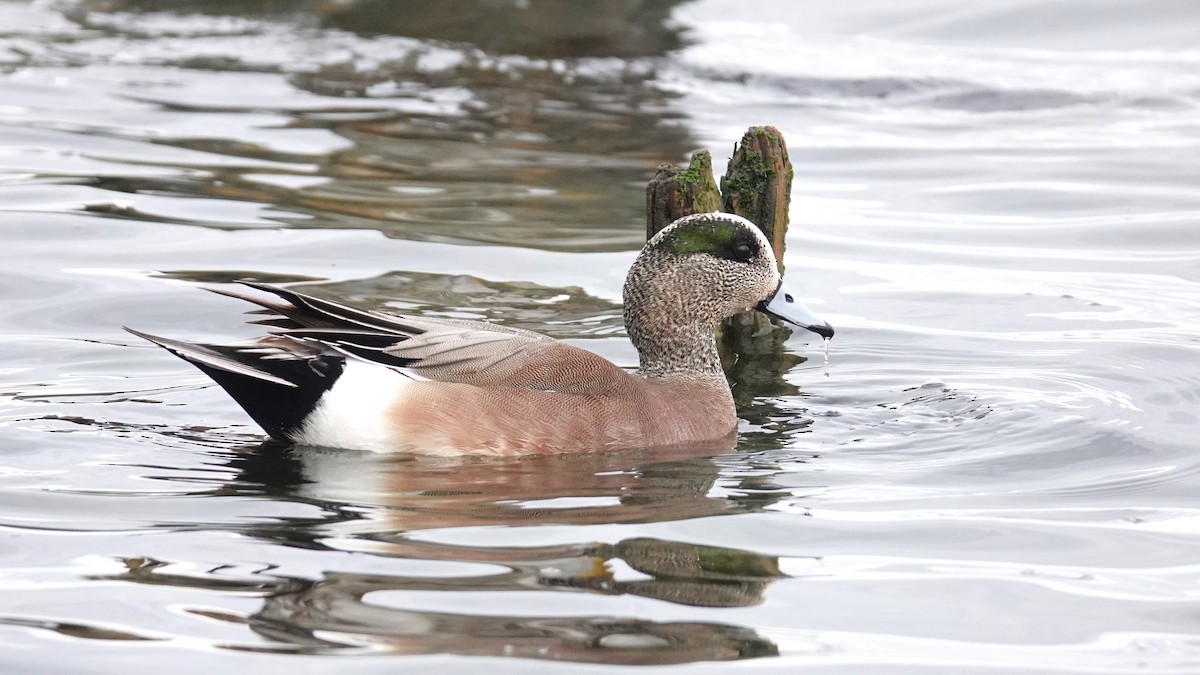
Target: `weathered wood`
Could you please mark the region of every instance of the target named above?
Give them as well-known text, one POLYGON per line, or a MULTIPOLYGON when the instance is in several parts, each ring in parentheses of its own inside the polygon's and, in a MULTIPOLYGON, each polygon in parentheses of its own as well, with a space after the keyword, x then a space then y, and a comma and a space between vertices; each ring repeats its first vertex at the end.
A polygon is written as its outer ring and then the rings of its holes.
MULTIPOLYGON (((770 240, 781 272, 789 216, 790 196, 793 171, 782 134, 774 126, 758 126, 749 128, 735 147, 726 172, 721 181, 724 210, 739 215, 756 224, 770 240)), ((748 378, 764 383, 777 379, 776 388, 786 384, 778 375, 794 364, 797 357, 785 353, 782 347, 792 331, 780 322, 755 311, 735 315, 722 324, 718 333, 718 342, 731 377, 748 378)))
POLYGON ((750 127, 736 146, 727 170, 721 181, 723 210, 743 217, 758 225, 772 243, 777 261, 782 265, 789 214, 791 188, 793 171, 783 136, 774 126, 750 127))
MULTIPOLYGON (((793 171, 782 134, 774 126, 750 127, 736 146, 727 170, 720 182, 720 192, 713 177, 711 154, 705 150, 695 152, 687 169, 663 164, 647 186, 647 239, 679 217, 696 213, 723 211, 737 214, 756 224, 772 243, 777 263, 782 267, 793 171)), ((748 408, 756 396, 795 394, 795 387, 785 381, 781 375, 805 357, 784 352, 782 347, 791 331, 758 312, 751 311, 730 318, 718 328, 718 347, 740 411, 748 408)))
POLYGON ((697 213, 717 212, 721 210, 721 197, 712 170, 712 156, 707 150, 701 150, 693 154, 688 167, 684 169, 667 164, 660 165, 655 176, 647 185, 647 239, 680 217, 697 213))

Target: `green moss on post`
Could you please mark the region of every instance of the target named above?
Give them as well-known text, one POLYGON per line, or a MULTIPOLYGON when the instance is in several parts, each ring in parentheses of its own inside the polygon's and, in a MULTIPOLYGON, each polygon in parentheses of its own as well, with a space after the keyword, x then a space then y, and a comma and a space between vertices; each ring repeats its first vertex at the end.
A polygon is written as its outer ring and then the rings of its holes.
POLYGON ((726 173, 721 180, 721 191, 723 195, 723 210, 742 216, 758 225, 771 241, 778 261, 782 264, 786 232, 789 220, 790 195, 793 170, 782 134, 773 126, 750 127, 735 148, 726 173))
POLYGON ((707 150, 701 150, 693 154, 688 167, 684 169, 667 164, 660 165, 656 174, 647 186, 647 235, 648 239, 675 220, 686 215, 721 211, 721 197, 712 170, 712 156, 707 150))
MULTIPOLYGON (((739 215, 756 224, 770 240, 781 272, 789 216, 790 196, 793 171, 782 134, 773 126, 750 127, 735 148, 727 170, 721 181, 724 210, 739 215)), ((718 330, 718 344, 726 370, 734 384, 735 401, 742 407, 749 405, 755 395, 787 393, 792 387, 779 375, 804 358, 785 352, 783 346, 791 332, 785 325, 755 311, 735 315, 724 322, 718 330)))

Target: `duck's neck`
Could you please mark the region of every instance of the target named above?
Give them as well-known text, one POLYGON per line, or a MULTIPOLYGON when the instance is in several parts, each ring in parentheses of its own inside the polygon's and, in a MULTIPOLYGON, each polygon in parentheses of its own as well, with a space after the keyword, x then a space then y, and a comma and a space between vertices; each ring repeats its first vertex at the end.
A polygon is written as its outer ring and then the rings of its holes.
POLYGON ((623 289, 625 323, 630 339, 639 352, 639 373, 649 377, 716 378, 725 381, 715 341, 715 330, 719 320, 715 303, 689 299, 679 291, 689 287, 688 271, 663 259, 657 251, 644 251, 631 267, 623 289))
POLYGON ((639 354, 639 373, 648 377, 670 377, 715 378, 724 381, 724 374, 716 344, 715 326, 691 323, 662 325, 662 314, 643 312, 643 308, 626 305, 625 318, 629 336, 639 354))

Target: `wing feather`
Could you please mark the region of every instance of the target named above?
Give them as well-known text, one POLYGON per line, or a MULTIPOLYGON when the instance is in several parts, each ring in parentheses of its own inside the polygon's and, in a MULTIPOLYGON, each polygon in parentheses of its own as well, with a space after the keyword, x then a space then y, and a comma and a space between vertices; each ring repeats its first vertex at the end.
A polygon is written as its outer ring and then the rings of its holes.
POLYGON ((496 386, 589 393, 604 392, 633 376, 598 355, 530 331, 483 322, 433 317, 416 317, 355 308, 275 286, 253 282, 241 282, 248 286, 276 297, 266 298, 223 289, 208 290, 256 304, 260 308, 250 313, 263 318, 250 322, 275 327, 274 335, 324 347, 355 358, 405 370, 422 379, 486 386, 496 386))

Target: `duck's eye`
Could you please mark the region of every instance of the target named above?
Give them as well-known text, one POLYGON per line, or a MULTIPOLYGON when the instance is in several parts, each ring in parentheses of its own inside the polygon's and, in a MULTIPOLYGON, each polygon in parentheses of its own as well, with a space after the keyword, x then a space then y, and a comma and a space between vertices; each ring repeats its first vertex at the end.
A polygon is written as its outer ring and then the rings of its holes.
POLYGON ((734 245, 732 250, 734 256, 737 260, 745 262, 751 260, 753 256, 753 250, 749 244, 742 242, 734 245))

